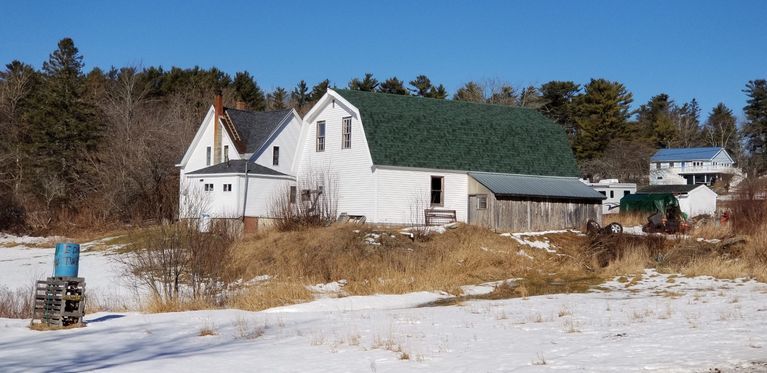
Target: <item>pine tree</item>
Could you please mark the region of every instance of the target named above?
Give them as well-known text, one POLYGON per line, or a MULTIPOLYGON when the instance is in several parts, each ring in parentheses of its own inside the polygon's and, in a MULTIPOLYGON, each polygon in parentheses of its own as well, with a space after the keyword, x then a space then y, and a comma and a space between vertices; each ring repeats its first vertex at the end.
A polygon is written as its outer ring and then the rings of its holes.
POLYGON ((604 152, 611 140, 626 137, 627 121, 629 117, 629 106, 633 99, 623 84, 602 79, 592 79, 584 88, 585 92, 574 99, 574 118, 578 128, 574 144, 574 149, 577 157, 582 160, 598 157, 604 152))
POLYGON ((348 84, 348 88, 354 90, 365 91, 370 92, 374 92, 379 85, 378 80, 374 78, 372 73, 366 73, 363 79, 353 78, 348 84))
POLYGON ((441 84, 435 87, 427 76, 423 75, 419 75, 413 80, 408 83, 415 88, 409 89, 413 94, 419 96, 432 98, 443 99, 447 98, 448 93, 444 86, 441 84))
POLYGON ((387 79, 378 86, 378 92, 392 94, 405 95, 409 95, 408 90, 404 86, 404 82, 400 80, 395 77, 392 77, 387 79))
POLYGON ((740 149, 738 138, 736 123, 736 119, 732 111, 724 103, 720 103, 713 108, 706 121, 704 127, 704 133, 706 145, 714 147, 722 147, 726 149, 731 156, 736 157, 740 149))
POLYGON ((330 85, 329 81, 330 80, 326 79, 319 83, 314 86, 310 95, 310 100, 315 102, 319 100, 327 91, 330 85))
POLYGON ((454 100, 461 101, 466 101, 471 102, 482 103, 486 102, 485 94, 482 87, 477 83, 473 81, 469 81, 463 86, 457 90, 453 97, 454 100))
POLYGON ((574 114, 573 101, 580 90, 580 86, 572 81, 551 81, 544 84, 540 87, 541 96, 544 103, 540 108, 539 111, 550 119, 560 124, 565 130, 571 139, 576 135, 576 124, 574 118, 574 114))
POLYGON ((657 146, 655 147, 666 148, 673 145, 677 138, 677 129, 672 120, 672 111, 674 104, 667 94, 662 93, 653 97, 639 108, 637 121, 644 134, 644 138, 657 146))
POLYGON ((269 110, 282 110, 287 108, 287 91, 281 87, 277 87, 269 96, 269 110))
POLYGON ((445 99, 448 97, 448 93, 445 87, 441 84, 440 85, 436 87, 432 87, 427 96, 428 97, 438 99, 445 99))
POLYGON ((303 80, 301 80, 292 91, 290 95, 291 100, 300 112, 308 102, 310 97, 307 83, 303 80))
POLYGON ((266 109, 266 101, 263 92, 249 72, 244 71, 242 72, 237 72, 233 83, 233 87, 235 92, 235 96, 237 100, 245 102, 249 110, 262 111, 266 109))
POLYGON ((73 185, 87 186, 86 164, 85 159, 88 153, 96 149, 101 133, 102 126, 96 119, 94 107, 83 99, 85 88, 85 81, 82 71, 83 64, 82 58, 72 39, 64 38, 58 44, 58 49, 54 51, 43 65, 43 86, 38 93, 34 110, 30 114, 30 132, 38 159, 39 180, 44 183, 42 193, 51 192, 69 201, 76 194, 83 193, 73 185))
POLYGON ((762 170, 767 169, 767 80, 761 79, 749 81, 744 90, 748 97, 747 104, 744 108, 746 122, 744 126, 744 135, 748 149, 752 154, 757 170, 762 170))
POLYGON ((545 102, 540 93, 534 86, 529 86, 521 92, 518 102, 520 107, 524 107, 536 109, 540 109, 545 103, 545 102))

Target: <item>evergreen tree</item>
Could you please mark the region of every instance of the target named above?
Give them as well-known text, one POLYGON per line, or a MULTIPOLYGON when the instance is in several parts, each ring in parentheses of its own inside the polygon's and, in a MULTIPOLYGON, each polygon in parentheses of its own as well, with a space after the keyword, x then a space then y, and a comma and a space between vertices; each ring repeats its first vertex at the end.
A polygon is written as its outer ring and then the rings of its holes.
POLYGON ((592 79, 584 88, 585 92, 574 99, 574 118, 578 129, 574 144, 574 149, 577 157, 582 160, 596 158, 604 152, 611 140, 626 137, 627 121, 629 117, 629 106, 633 99, 623 84, 602 79, 592 79))
POLYGON ((540 93, 534 86, 529 86, 521 92, 518 102, 520 107, 524 107, 536 109, 540 109, 545 103, 545 102, 540 93))
POLYGON ((706 145, 714 147, 723 147, 735 158, 738 154, 740 149, 737 132, 736 119, 732 111, 724 103, 720 103, 713 108, 706 121, 704 127, 704 133, 706 145))
POLYGON ((415 88, 409 89, 413 94, 419 96, 432 98, 443 99, 447 98, 448 94, 445 88, 442 84, 436 87, 433 85, 428 77, 424 75, 419 75, 413 80, 408 83, 415 88))
POLYGON ((573 101, 580 90, 580 86, 572 81, 551 81, 544 84, 540 87, 541 96, 544 103, 539 110, 544 115, 561 125, 565 130, 571 139, 576 135, 576 127, 573 110, 573 101))
POLYGON ((266 109, 266 101, 263 92, 249 72, 244 71, 242 72, 237 72, 234 79, 233 84, 236 99, 245 102, 249 109, 257 111, 262 111, 266 109))
POLYGON ((315 102, 319 100, 327 91, 329 87, 330 84, 328 79, 325 79, 319 83, 314 86, 310 95, 310 99, 315 102))
POLYGON ((353 78, 348 84, 348 88, 354 90, 365 91, 370 92, 374 92, 379 85, 378 80, 374 78, 372 73, 366 73, 363 79, 353 78))
POLYGON ((758 171, 767 168, 767 80, 763 79, 749 81, 744 90, 748 97, 747 104, 744 108, 746 121, 744 127, 744 136, 748 149, 752 154, 753 159, 758 171))
POLYGON ((88 186, 85 159, 88 153, 96 149, 102 126, 96 121, 95 108, 83 99, 85 91, 85 81, 82 71, 83 63, 82 58, 72 39, 64 38, 58 44, 58 49, 54 51, 43 65, 43 86, 38 92, 34 109, 30 114, 30 132, 38 160, 39 179, 42 184, 41 193, 49 193, 70 201, 75 194, 81 194, 82 190, 74 185, 88 186))
POLYGON ((486 102, 493 104, 511 106, 518 106, 518 98, 515 89, 509 85, 505 84, 500 86, 500 88, 496 89, 492 92, 490 97, 486 102))
POLYGON ((464 101, 482 103, 486 102, 486 100, 483 89, 479 84, 473 81, 470 81, 463 86, 457 90, 453 97, 454 100, 460 101, 464 101))
POLYGON ((282 110, 287 108, 287 91, 281 87, 277 87, 269 96, 269 110, 282 110))
POLYGON ((299 111, 306 105, 309 100, 310 96, 308 87, 307 83, 302 79, 296 86, 293 90, 290 95, 291 100, 299 111))
POLYGON ((392 94, 404 95, 408 95, 408 90, 404 86, 404 82, 400 80, 395 77, 392 77, 387 79, 378 86, 378 92, 392 94))
POLYGON ((649 102, 639 107, 638 114, 638 124, 642 130, 645 138, 657 147, 666 148, 673 145, 677 137, 677 132, 671 114, 674 104, 667 94, 660 94, 651 98, 649 102))

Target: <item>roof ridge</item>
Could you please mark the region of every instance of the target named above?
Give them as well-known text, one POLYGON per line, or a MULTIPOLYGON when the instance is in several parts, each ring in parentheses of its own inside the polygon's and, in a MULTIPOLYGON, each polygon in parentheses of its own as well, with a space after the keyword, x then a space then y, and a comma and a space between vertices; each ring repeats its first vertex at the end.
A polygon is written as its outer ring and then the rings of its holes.
POLYGON ((482 106, 498 107, 510 109, 514 109, 530 111, 530 110, 538 112, 533 108, 507 105, 492 103, 478 102, 458 100, 447 98, 442 99, 409 94, 405 95, 396 94, 381 92, 364 91, 345 88, 341 89, 332 89, 337 92, 341 91, 345 92, 349 92, 373 95, 378 95, 402 98, 418 99, 427 101, 442 102, 450 102, 458 104, 468 104, 482 106))

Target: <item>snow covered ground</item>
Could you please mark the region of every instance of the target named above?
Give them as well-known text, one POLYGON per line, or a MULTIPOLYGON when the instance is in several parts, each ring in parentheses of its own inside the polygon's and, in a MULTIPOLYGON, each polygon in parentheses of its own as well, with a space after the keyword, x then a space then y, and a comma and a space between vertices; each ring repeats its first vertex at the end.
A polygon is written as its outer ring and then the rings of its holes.
MULTIPOLYGON (((28 320, 0 319, 0 372, 69 371, 97 370, 138 372, 155 371, 356 372, 534 372, 550 370, 596 372, 658 371, 663 372, 707 372, 713 368, 741 371, 763 371, 767 366, 767 284, 742 280, 726 281, 705 277, 689 278, 666 275, 647 270, 640 279, 617 279, 603 285, 600 291, 583 294, 555 295, 503 300, 474 300, 451 306, 417 307, 449 296, 441 292, 423 292, 399 295, 355 296, 319 299, 312 302, 255 312, 220 310, 156 314, 105 312, 87 315, 87 328, 40 332, 27 329, 28 320)), ((52 249, 0 249, 0 287, 12 281, 23 283, 36 271, 49 268, 52 249)), ((90 286, 104 286, 112 280, 108 250, 83 256, 82 268, 90 286), (101 269, 88 269, 92 265, 101 265, 101 269)), ((492 290, 492 283, 475 289, 475 293, 492 290)))

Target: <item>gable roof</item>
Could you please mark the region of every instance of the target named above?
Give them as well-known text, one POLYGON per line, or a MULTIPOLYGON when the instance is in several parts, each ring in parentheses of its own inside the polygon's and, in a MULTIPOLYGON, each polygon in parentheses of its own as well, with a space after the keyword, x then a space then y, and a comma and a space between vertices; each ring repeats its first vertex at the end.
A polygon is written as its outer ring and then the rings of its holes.
POLYGON ((231 160, 228 162, 224 162, 191 172, 186 175, 210 174, 246 173, 245 172, 247 164, 249 174, 266 175, 287 176, 287 175, 267 167, 245 160, 231 160))
POLYGON ((240 139, 242 149, 237 149, 244 153, 253 153, 266 143, 270 137, 283 121, 292 111, 292 109, 262 112, 256 112, 227 108, 223 109, 230 120, 240 139))
POLYGON ((585 184, 576 178, 568 177, 539 176, 476 172, 468 172, 472 177, 498 197, 531 197, 555 199, 580 200, 591 200, 598 202, 606 198, 606 197, 585 184))
POLYGON ((703 161, 712 159, 721 151, 726 151, 720 147, 700 147, 696 148, 674 148, 660 149, 651 157, 651 161, 659 162, 670 161, 684 161, 701 160, 703 161))
POLYGON ((685 194, 699 187, 704 186, 700 184, 698 185, 681 184, 679 185, 650 185, 642 188, 637 191, 637 194, 685 194))
POLYGON ((576 176, 580 174, 563 128, 532 109, 417 97, 347 90, 334 91, 359 110, 373 163, 379 165, 453 170, 478 171, 536 175, 576 176))

